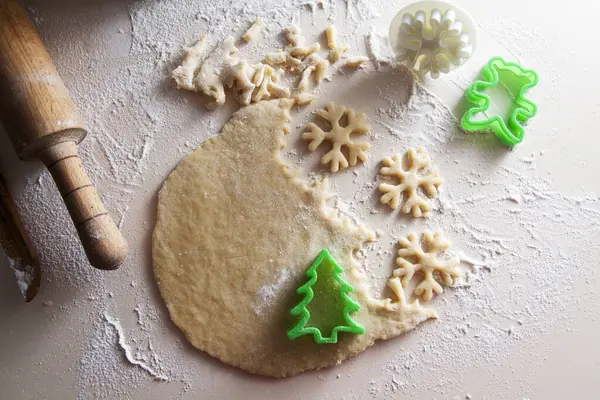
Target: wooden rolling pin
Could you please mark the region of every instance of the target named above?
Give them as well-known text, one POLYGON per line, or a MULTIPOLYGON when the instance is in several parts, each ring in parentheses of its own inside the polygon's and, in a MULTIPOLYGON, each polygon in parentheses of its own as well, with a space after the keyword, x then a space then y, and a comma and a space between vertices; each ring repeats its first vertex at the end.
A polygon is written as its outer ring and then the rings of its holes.
POLYGON ((77 153, 77 145, 86 135, 84 125, 78 112, 26 12, 17 0, 0 0, 0 116, 18 155, 23 160, 41 160, 48 168, 61 194, 75 226, 90 263, 96 268, 110 270, 118 268, 127 256, 128 246, 118 228, 101 201, 87 174, 77 153))
POLYGON ((12 268, 16 278, 18 286, 25 300, 29 303, 36 295, 40 286, 41 276, 40 263, 35 249, 26 233, 20 217, 17 212, 16 205, 10 194, 0 171, 0 255, 3 250, 9 261, 9 266, 12 268))

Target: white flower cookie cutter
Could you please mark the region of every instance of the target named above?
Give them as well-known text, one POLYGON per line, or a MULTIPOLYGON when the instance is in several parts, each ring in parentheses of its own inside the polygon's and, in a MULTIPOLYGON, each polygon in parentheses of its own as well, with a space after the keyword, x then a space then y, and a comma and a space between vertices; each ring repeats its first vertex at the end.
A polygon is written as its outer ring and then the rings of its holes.
POLYGON ((443 1, 431 0, 426 0, 413 3, 400 10, 391 23, 389 33, 389 41, 398 61, 404 63, 423 76, 428 73, 435 79, 442 73, 447 73, 465 63, 473 55, 477 42, 477 29, 470 15, 455 5, 443 1))

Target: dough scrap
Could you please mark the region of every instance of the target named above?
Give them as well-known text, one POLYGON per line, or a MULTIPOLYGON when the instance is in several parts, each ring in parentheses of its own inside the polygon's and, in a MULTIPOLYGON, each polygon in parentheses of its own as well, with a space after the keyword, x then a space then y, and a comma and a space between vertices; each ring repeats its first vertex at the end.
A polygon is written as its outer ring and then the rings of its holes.
POLYGON ((171 73, 171 77, 176 83, 178 89, 182 89, 194 91, 195 87, 193 83, 193 79, 200 67, 204 51, 205 36, 201 36, 197 42, 190 48, 185 48, 185 55, 181 65, 174 69, 171 73))
POLYGON ((380 198, 381 204, 389 204, 392 209, 397 209, 404 194, 405 196, 404 201, 401 211, 405 213, 411 213, 413 217, 427 216, 430 210, 430 204, 424 197, 419 194, 418 189, 422 188, 427 195, 431 197, 437 195, 437 188, 443 183, 443 179, 439 176, 438 172, 430 169, 431 159, 425 149, 421 148, 417 150, 410 148, 407 152, 409 169, 404 169, 402 162, 403 157, 399 154, 396 154, 391 157, 385 157, 382 162, 384 166, 380 171, 382 175, 399 179, 399 184, 395 185, 384 183, 379 184, 379 191, 385 194, 380 198))
MULTIPOLYGON (((232 37, 228 37, 223 41, 203 60, 204 46, 204 36, 192 47, 186 49, 186 54, 181 64, 170 73, 178 88, 202 93, 213 98, 213 101, 207 104, 207 108, 214 109, 224 104, 226 100, 225 87, 233 88, 238 103, 245 105, 265 99, 289 98, 292 92, 291 88, 284 87, 281 79, 286 72, 300 76, 294 98, 297 105, 309 104, 316 96, 308 91, 310 76, 314 74, 317 86, 325 79, 330 67, 330 62, 337 62, 349 48, 346 44, 337 44, 335 26, 329 26, 325 31, 329 48, 329 61, 319 54, 321 47, 319 43, 304 45, 304 40, 299 27, 292 25, 283 31, 288 44, 284 49, 266 54, 262 62, 252 65, 239 57, 239 51, 232 37)), ((248 42, 257 39, 264 25, 264 21, 258 16, 254 23, 242 36, 242 40, 248 42)), ((350 68, 357 68, 367 61, 368 57, 357 56, 346 58, 344 66, 350 68)))
POLYGON ((327 42, 329 49, 333 49, 337 47, 337 29, 334 25, 330 25, 325 29, 325 33, 327 42))
POLYGON ((337 44, 337 28, 333 25, 329 25, 325 30, 325 34, 328 46, 330 50, 329 55, 329 60, 333 63, 337 62, 349 49, 349 46, 346 44, 337 44))
POLYGON ((275 97, 289 97, 289 90, 278 85, 277 84, 282 72, 281 70, 276 70, 270 66, 258 62, 254 67, 255 71, 253 78, 253 83, 257 89, 252 96, 252 102, 258 102, 262 100, 271 98, 271 92, 273 88, 276 93, 284 94, 286 96, 272 96, 275 97))
POLYGON ((256 87, 255 83, 251 79, 255 73, 255 68, 251 66, 244 60, 242 60, 230 66, 229 65, 225 80, 225 85, 231 88, 233 88, 236 93, 236 98, 240 104, 247 105, 251 103, 253 94, 256 87))
POLYGON ((215 100, 206 106, 210 109, 214 109, 224 104, 226 99, 223 82, 229 79, 224 75, 229 69, 228 67, 238 62, 238 50, 235 45, 233 37, 229 36, 217 47, 201 65, 198 73, 193 81, 195 90, 211 97, 215 100))
POLYGON ((366 142, 354 142, 349 136, 354 135, 368 133, 369 128, 365 121, 366 117, 364 113, 357 113, 353 110, 340 105, 336 105, 331 102, 327 104, 325 109, 317 109, 316 114, 327 121, 331 130, 326 132, 314 123, 309 123, 307 132, 302 135, 304 140, 310 141, 308 146, 310 151, 314 151, 320 146, 323 141, 327 140, 332 143, 332 149, 323 156, 321 160, 321 164, 330 164, 330 168, 332 172, 337 172, 340 168, 343 169, 351 165, 355 166, 359 159, 363 162, 367 161, 368 157, 365 151, 370 148, 370 144, 366 142), (348 148, 348 160, 342 151, 343 147, 348 148), (347 119, 347 124, 343 126, 340 124, 345 116, 347 119))
POLYGON ((242 36, 242 38, 245 42, 256 41, 259 37, 262 31, 262 30, 265 26, 263 19, 259 17, 257 17, 255 21, 250 27, 242 36))
POLYGON ((441 232, 434 232, 427 231, 423 233, 421 244, 418 236, 413 233, 409 234, 407 238, 400 238, 399 243, 400 247, 396 261, 399 268, 394 270, 393 276, 399 278, 403 287, 406 287, 415 274, 420 272, 423 276, 423 278, 414 290, 414 294, 421 297, 425 300, 430 300, 434 293, 439 295, 444 291, 438 280, 445 286, 450 286, 453 282, 453 278, 457 278, 461 276, 459 269, 456 267, 460 261, 458 258, 442 259, 439 256, 450 247, 450 242, 445 238, 441 232), (414 262, 409 261, 410 257, 414 259, 414 262))
POLYGON ((317 53, 320 49, 320 43, 315 43, 309 46, 299 47, 292 47, 288 49, 288 52, 292 58, 302 60, 308 57, 313 54, 317 53))
POLYGON ((316 66, 315 75, 316 84, 320 84, 322 82, 326 75, 330 66, 329 60, 328 61, 317 54, 314 54, 306 58, 306 63, 310 66, 316 66))
MULTIPOLYGON (((272 66, 286 64, 284 63, 288 62, 289 55, 287 52, 283 51, 279 51, 275 52, 269 53, 265 56, 264 61, 265 63, 272 66)), ((298 61, 297 59, 298 63, 300 63, 299 59, 298 61)))
POLYGON ((348 68, 357 68, 361 66, 365 63, 369 61, 369 58, 365 56, 349 56, 351 57, 347 57, 344 66, 348 68))
POLYGON ((290 97, 290 90, 278 84, 284 71, 280 69, 274 69, 270 66, 262 63, 258 63, 252 66, 245 60, 240 59, 238 55, 239 51, 235 45, 233 37, 228 37, 211 52, 204 62, 201 62, 204 43, 204 36, 191 48, 186 50, 186 55, 181 65, 171 72, 171 76, 175 81, 178 88, 200 92, 213 98, 206 108, 214 109, 224 104, 226 100, 225 87, 233 88, 238 102, 242 105, 246 105, 266 99, 290 97))
POLYGON ((306 105, 310 103, 315 99, 315 95, 312 93, 298 93, 294 98, 295 104, 302 106, 302 105, 306 105))
POLYGON ((311 75, 317 70, 317 66, 316 65, 312 65, 305 68, 305 69, 302 73, 298 86, 298 93, 301 94, 307 92, 311 75))
POLYGON ((298 98, 303 95, 307 94, 310 84, 310 78, 314 72, 316 84, 320 84, 325 77, 329 68, 329 62, 318 55, 314 53, 305 60, 308 65, 302 72, 297 88, 298 95, 296 97, 296 103, 300 104, 298 98))
POLYGON ((334 63, 340 60, 349 49, 349 46, 345 44, 341 44, 330 50, 329 55, 329 60, 333 63, 334 63))
POLYGON ((296 25, 289 25, 291 26, 285 28, 284 31, 284 35, 286 39, 291 46, 300 46, 303 44, 304 40, 303 36, 302 36, 300 27, 296 25))
POLYGON ((397 299, 377 299, 372 295, 367 276, 362 272, 352 255, 366 241, 373 240, 373 233, 344 219, 326 204, 328 197, 325 182, 316 187, 309 187, 297 180, 279 157, 288 120, 291 100, 271 100, 251 105, 236 112, 217 136, 207 140, 181 162, 166 180, 159 194, 156 225, 153 234, 152 254, 155 278, 172 320, 194 346, 229 364, 252 373, 274 377, 285 377, 304 371, 338 364, 345 359, 361 352, 378 340, 393 338, 438 315, 434 311, 423 307, 417 302, 408 303, 397 277, 388 282, 397 299), (341 334, 336 345, 316 345, 310 336, 290 341, 285 332, 291 325, 289 309, 298 299, 295 289, 306 279, 306 270, 322 248, 327 248, 344 270, 343 279, 354 287, 353 299, 361 305, 361 310, 353 314, 353 318, 365 327, 365 335, 341 334))

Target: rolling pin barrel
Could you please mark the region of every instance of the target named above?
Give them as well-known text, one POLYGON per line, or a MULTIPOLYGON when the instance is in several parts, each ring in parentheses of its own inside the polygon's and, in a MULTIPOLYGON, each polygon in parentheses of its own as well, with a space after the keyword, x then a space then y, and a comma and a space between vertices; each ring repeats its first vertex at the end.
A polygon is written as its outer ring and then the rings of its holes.
POLYGON ((0 116, 19 157, 24 160, 40 159, 48 168, 65 202, 90 262, 95 267, 101 269, 117 269, 127 256, 128 246, 116 225, 102 203, 87 175, 77 152, 77 144, 86 137, 86 132, 81 118, 63 83, 27 14, 17 0, 0 0, 0 116))

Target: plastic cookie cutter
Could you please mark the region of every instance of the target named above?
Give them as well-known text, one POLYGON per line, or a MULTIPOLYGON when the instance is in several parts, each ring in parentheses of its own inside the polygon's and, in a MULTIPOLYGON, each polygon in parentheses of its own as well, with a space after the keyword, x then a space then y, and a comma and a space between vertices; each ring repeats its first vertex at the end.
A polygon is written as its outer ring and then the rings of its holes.
POLYGON ((453 69, 462 65, 471 58, 477 43, 477 29, 470 15, 455 5, 442 1, 425 0, 413 3, 400 10, 391 23, 389 33, 389 41, 398 61, 403 63, 423 76, 428 73, 435 79, 442 73, 448 73, 453 69))
POLYGON ((294 326, 287 331, 288 338, 293 340, 304 335, 313 335, 316 344, 324 344, 337 343, 338 333, 343 332, 358 334, 364 334, 364 328, 357 323, 351 318, 350 314, 360 310, 360 305, 348 297, 348 293, 353 292, 353 287, 342 279, 341 275, 343 270, 334 260, 327 249, 323 249, 308 270, 306 274, 309 280, 297 289, 297 293, 304 297, 291 311, 291 315, 298 318, 294 326))
POLYGON ((483 67, 481 73, 484 79, 473 82, 466 90, 465 97, 472 105, 464 114, 461 120, 461 126, 466 132, 483 131, 493 131, 500 140, 507 146, 512 147, 521 142, 524 137, 524 124, 537 113, 537 105, 524 96, 529 89, 537 85, 539 79, 537 73, 532 70, 524 69, 521 65, 506 61, 500 57, 494 57, 483 67), (493 103, 489 95, 483 92, 487 89, 500 87, 508 93, 512 102, 509 107, 508 115, 504 116, 498 115, 488 117, 488 111, 493 103), (477 119, 477 114, 485 116, 485 119, 477 119))

